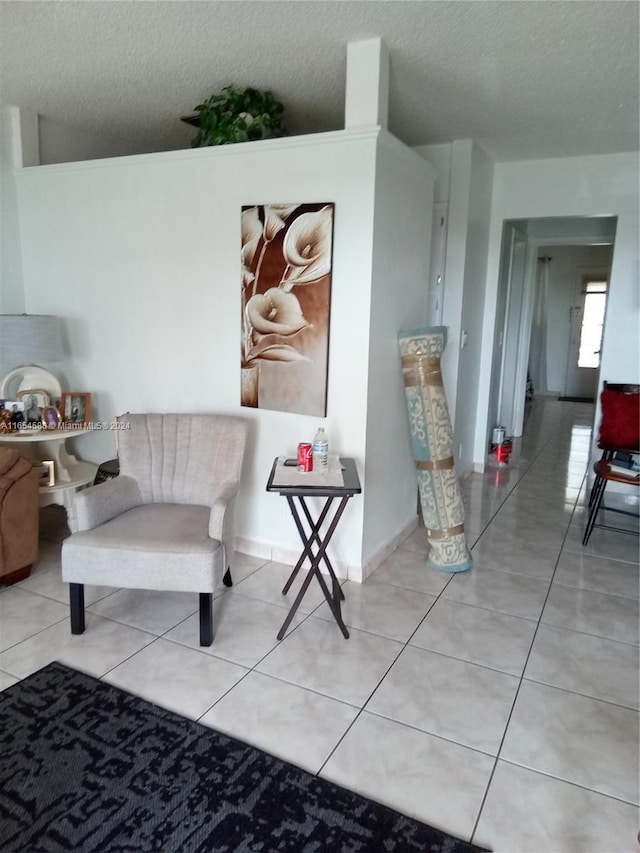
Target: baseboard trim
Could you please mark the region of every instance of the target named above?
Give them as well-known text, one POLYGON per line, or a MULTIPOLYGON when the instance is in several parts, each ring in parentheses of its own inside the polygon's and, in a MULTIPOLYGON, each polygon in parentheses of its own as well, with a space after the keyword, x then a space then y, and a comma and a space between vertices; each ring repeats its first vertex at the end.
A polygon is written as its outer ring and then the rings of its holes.
POLYGON ((416 515, 411 521, 403 525, 397 533, 385 544, 379 547, 368 559, 364 561, 362 566, 357 569, 359 576, 350 576, 349 579, 361 583, 369 577, 397 548, 397 547, 417 529, 419 525, 419 516, 416 515))
POLYGON ((458 474, 458 481, 461 482, 465 480, 475 472, 475 464, 471 463, 462 470, 457 472, 458 474))
MULTIPOLYGON (((420 518, 416 515, 411 521, 403 525, 386 543, 381 546, 361 565, 348 564, 337 560, 330 555, 331 563, 338 578, 359 583, 364 582, 396 549, 400 544, 418 528, 420 518)), ((240 537, 236 537, 236 550, 243 554, 274 562, 283 563, 293 568, 297 563, 301 552, 293 549, 274 546, 267 543, 240 537)), ((305 559, 303 568, 309 568, 309 560, 305 559)), ((326 567, 322 566, 321 570, 323 574, 328 574, 326 567)))
MULTIPOLYGON (((236 550, 245 555, 257 557, 266 561, 281 563, 293 567, 297 564, 301 551, 289 548, 285 548, 254 540, 236 537, 236 550)), ((353 579, 351 575, 359 573, 360 568, 335 560, 330 554, 329 556, 336 575, 339 579, 353 579)), ((303 564, 302 569, 309 569, 308 557, 303 564)), ((321 565, 321 573, 328 575, 325 565, 321 565)))
POLYGON ((265 543, 240 537, 236 537, 235 542, 235 549, 241 553, 248 556, 256 557, 267 560, 271 560, 271 555, 272 547, 267 543, 265 543))

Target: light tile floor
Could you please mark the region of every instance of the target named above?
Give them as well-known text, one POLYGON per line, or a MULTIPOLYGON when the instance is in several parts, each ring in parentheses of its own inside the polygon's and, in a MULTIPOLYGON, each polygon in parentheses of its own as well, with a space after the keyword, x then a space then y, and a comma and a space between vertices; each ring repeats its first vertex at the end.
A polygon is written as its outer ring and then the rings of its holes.
POLYGON ((365 584, 346 583, 344 613, 352 638, 344 641, 314 584, 287 636, 280 644, 275 638, 289 602, 279 593, 290 568, 237 554, 233 562, 234 586, 216 597, 217 635, 211 648, 199 648, 195 596, 88 587, 87 630, 81 638, 69 635, 67 589, 60 579, 59 552, 65 529, 56 513, 45 514, 40 562, 29 580, 0 592, 0 690, 55 659, 254 744, 304 768, 462 837, 507 853, 591 853, 638 852, 638 537, 595 530, 587 547, 581 546, 592 411, 590 406, 546 400, 534 403, 511 463, 465 479, 466 529, 476 562, 471 572, 451 577, 424 568, 428 546, 424 529, 417 529, 365 584))

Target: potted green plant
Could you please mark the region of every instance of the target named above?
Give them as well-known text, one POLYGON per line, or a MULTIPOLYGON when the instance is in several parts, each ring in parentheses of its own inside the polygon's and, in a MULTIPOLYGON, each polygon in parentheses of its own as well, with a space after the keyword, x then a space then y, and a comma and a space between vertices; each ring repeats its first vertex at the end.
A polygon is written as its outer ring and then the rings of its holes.
POLYGON ((285 131, 282 123, 283 105, 270 90, 261 91, 252 87, 242 88, 228 86, 195 107, 195 116, 183 119, 199 128, 191 143, 192 147, 210 146, 256 140, 282 135, 285 131))

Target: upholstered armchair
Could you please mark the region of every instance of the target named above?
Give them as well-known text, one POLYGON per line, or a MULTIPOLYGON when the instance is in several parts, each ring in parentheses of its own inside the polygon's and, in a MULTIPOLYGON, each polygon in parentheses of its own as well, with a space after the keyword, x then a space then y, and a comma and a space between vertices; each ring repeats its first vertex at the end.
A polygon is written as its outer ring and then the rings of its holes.
POLYGON ((39 516, 39 490, 37 476, 30 461, 14 449, 0 446, 0 583, 10 585, 28 577, 38 554, 39 516))
POLYGON ((207 646, 213 642, 212 594, 224 577, 227 584, 231 585, 227 550, 233 547, 231 516, 232 502, 239 485, 246 435, 246 423, 239 418, 208 414, 128 414, 120 417, 118 435, 120 476, 76 494, 72 524, 76 532, 64 541, 62 551, 62 578, 70 584, 71 630, 74 635, 84 633, 84 584, 199 593, 200 621, 200 645, 207 646))

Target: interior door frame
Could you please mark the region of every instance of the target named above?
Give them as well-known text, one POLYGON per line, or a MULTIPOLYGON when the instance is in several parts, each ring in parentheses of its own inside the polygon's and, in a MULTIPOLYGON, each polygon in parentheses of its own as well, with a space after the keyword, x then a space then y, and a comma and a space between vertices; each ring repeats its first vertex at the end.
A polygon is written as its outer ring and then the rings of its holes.
POLYGON ((521 436, 523 431, 526 396, 526 385, 535 292, 537 260, 539 250, 541 246, 552 248, 556 246, 584 246, 607 245, 612 247, 612 262, 615 249, 615 240, 600 240, 584 237, 552 237, 548 238, 530 237, 527 248, 529 253, 524 288, 516 371, 515 376, 515 396, 513 414, 513 433, 514 437, 521 436))
POLYGON ((545 241, 529 237, 527 247, 527 257, 523 296, 521 310, 520 329, 517 352, 517 359, 514 383, 514 390, 513 419, 512 433, 514 437, 520 437, 523 432, 526 397, 526 388, 531 338, 537 269, 538 253, 540 246, 549 244, 545 241))
POLYGON ((521 228, 519 224, 512 223, 508 265, 506 280, 507 287, 504 322, 501 332, 502 340, 500 375, 500 381, 497 400, 497 415, 500 422, 506 429, 508 435, 515 435, 513 428, 516 422, 515 399, 512 407, 510 421, 507 423, 503 415, 503 401, 506 394, 510 396, 515 388, 518 387, 518 361, 521 344, 522 314, 527 287, 528 277, 528 268, 530 260, 530 242, 526 230, 521 228), (516 368, 513 379, 513 387, 505 388, 505 382, 507 351, 510 347, 510 336, 512 303, 514 299, 514 288, 513 277, 517 237, 523 238, 524 248, 524 273, 522 277, 520 315, 518 327, 518 338, 516 342, 516 368))

